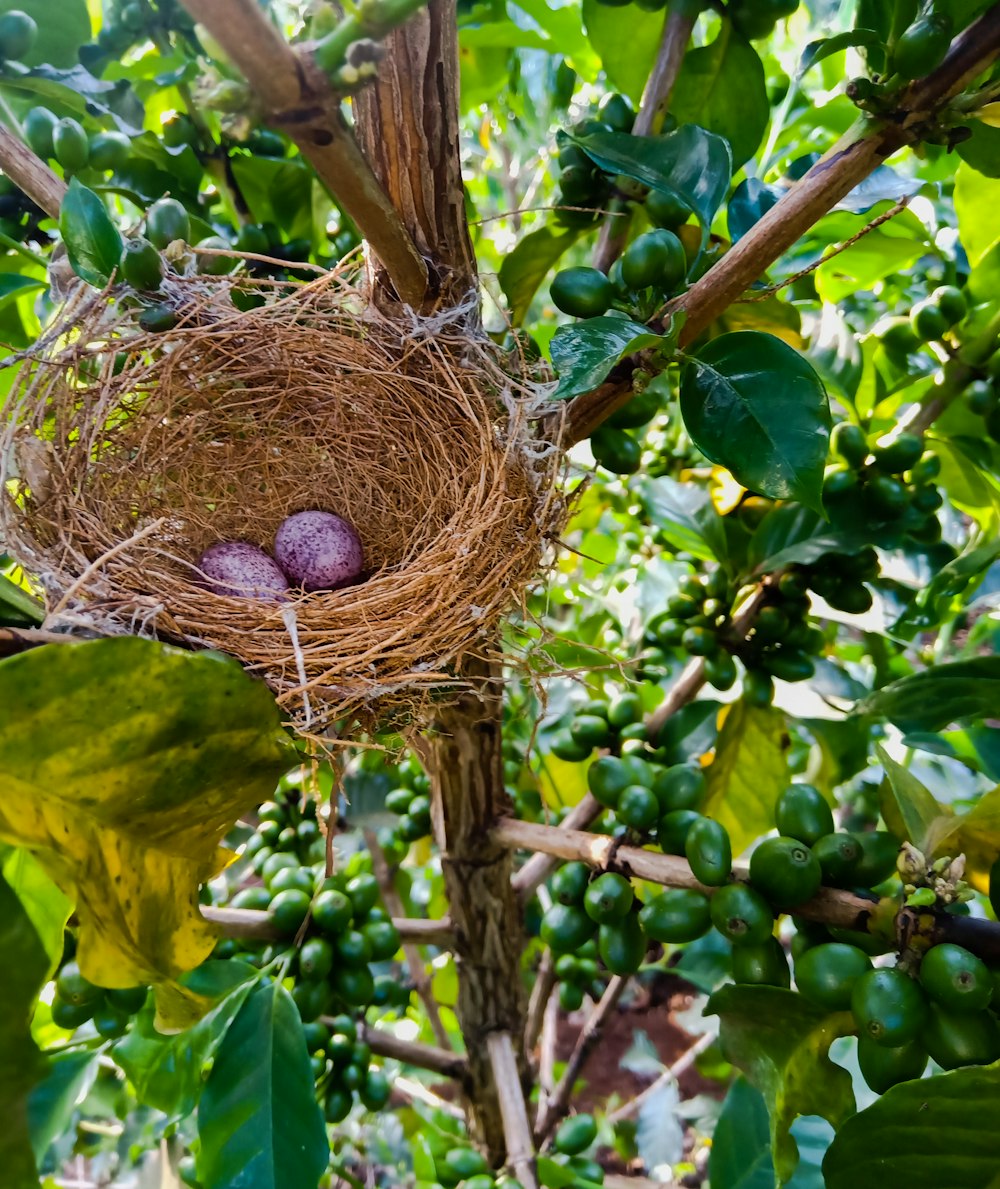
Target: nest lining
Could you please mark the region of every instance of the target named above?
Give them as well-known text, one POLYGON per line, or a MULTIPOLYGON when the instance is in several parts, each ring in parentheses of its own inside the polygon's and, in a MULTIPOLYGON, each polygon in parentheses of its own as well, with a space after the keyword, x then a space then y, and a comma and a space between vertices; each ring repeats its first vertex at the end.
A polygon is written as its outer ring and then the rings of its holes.
POLYGON ((344 718, 418 714, 429 698, 455 683, 455 669, 467 652, 490 653, 497 623, 537 573, 548 543, 561 527, 565 508, 554 487, 559 454, 531 438, 529 420, 539 404, 536 391, 506 373, 492 345, 447 321, 409 336, 365 307, 356 291, 334 273, 307 284, 277 286, 269 303, 243 314, 233 309, 230 278, 175 279, 170 294, 183 315, 176 329, 151 336, 138 330, 133 312, 81 297, 69 303, 47 353, 28 362, 6 405, 0 452, 0 520, 9 550, 41 577, 50 607, 47 625, 146 634, 229 652, 269 682, 290 717, 312 733, 344 718), (269 551, 277 527, 292 512, 313 508, 334 512, 352 522, 363 540, 366 570, 363 582, 338 591, 292 595, 286 604, 216 595, 206 590, 195 561, 215 541, 247 540, 269 551))

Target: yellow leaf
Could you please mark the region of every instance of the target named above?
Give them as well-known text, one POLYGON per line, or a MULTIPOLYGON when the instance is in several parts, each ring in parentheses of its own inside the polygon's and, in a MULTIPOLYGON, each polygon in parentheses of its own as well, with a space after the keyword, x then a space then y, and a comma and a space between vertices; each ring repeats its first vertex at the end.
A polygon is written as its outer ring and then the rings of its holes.
POLYGON ((980 121, 992 127, 1000 128, 1000 102, 995 102, 985 105, 979 109, 977 114, 980 121))
POLYGON ((266 686, 248 676, 235 661, 212 653, 191 653, 146 640, 122 638, 43 647, 0 662, 0 702, 6 707, 0 730, 0 838, 31 850, 60 887, 75 900, 79 920, 78 959, 84 975, 102 987, 155 984, 160 1018, 165 1027, 184 1027, 203 1011, 206 1003, 179 986, 177 977, 206 959, 216 939, 199 912, 198 888, 224 865, 218 846, 234 820, 270 795, 280 774, 294 764, 297 754, 280 725, 280 714, 266 686))
POLYGON ((705 770, 708 787, 704 813, 723 824, 729 833, 734 855, 739 855, 756 839, 774 827, 774 804, 789 782, 786 754, 787 740, 784 714, 772 707, 754 707, 740 699, 723 709, 724 718, 713 763, 705 770))
POLYGON ((982 893, 988 891, 988 871, 1000 854, 1000 785, 985 794, 970 811, 958 816, 943 816, 932 823, 928 831, 927 853, 936 857, 947 855, 953 857, 963 853, 966 857, 966 879, 982 893))

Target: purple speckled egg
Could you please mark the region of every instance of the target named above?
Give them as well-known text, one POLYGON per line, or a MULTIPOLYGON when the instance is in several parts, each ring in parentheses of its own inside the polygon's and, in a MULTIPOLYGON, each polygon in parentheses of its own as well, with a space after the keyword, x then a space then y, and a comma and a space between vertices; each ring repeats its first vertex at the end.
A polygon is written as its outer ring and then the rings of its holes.
POLYGON ((353 526, 339 516, 318 510, 309 510, 290 515, 280 526, 275 536, 274 555, 292 583, 308 591, 331 590, 350 584, 361 575, 363 568, 363 552, 361 542, 353 526))
POLYGON ((241 541, 227 541, 215 544, 205 551, 198 564, 208 579, 208 588, 215 594, 283 602, 289 588, 288 578, 270 556, 254 545, 241 541))

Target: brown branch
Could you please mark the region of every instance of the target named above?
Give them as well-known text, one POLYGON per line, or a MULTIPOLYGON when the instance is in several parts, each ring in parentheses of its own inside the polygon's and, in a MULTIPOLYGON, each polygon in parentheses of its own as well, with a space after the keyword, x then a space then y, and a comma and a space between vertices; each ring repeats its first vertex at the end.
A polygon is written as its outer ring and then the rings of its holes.
POLYGON ((709 1031, 704 1033, 679 1057, 648 1086, 633 1098, 607 1115, 607 1122, 614 1124, 637 1113, 644 1103, 656 1094, 663 1087, 676 1081, 716 1039, 715 1032, 709 1031))
MULTIPOLYGON (((679 335, 682 347, 695 339, 826 213, 898 148, 918 141, 927 122, 953 96, 991 65, 1000 53, 1000 4, 994 4, 953 43, 942 65, 925 78, 911 83, 901 94, 896 112, 882 121, 863 119, 808 171, 710 270, 668 307, 667 318, 682 311, 686 318, 679 335)), ((630 398, 618 382, 573 399, 564 418, 563 442, 568 445, 583 439, 630 398)))
MULTIPOLYGON (((258 940, 277 940, 282 936, 275 928, 268 912, 256 910, 209 906, 202 906, 201 913, 204 919, 217 927, 221 935, 235 939, 258 940)), ((392 922, 404 941, 437 946, 447 950, 455 943, 450 919, 428 920, 420 918, 392 917, 392 922)))
POLYGON ((7 128, 0 124, 0 168, 25 194, 53 219, 58 219, 61 205, 67 189, 66 183, 45 163, 41 160, 7 128))
MULTIPOLYGON (((669 101, 678 77, 698 13, 687 0, 669 0, 666 19, 655 65, 648 79, 632 131, 633 135, 640 136, 657 135, 662 127, 668 109, 669 101)), ((606 218, 601 228, 593 258, 593 266, 606 273, 623 250, 628 237, 631 218, 627 207, 620 213, 613 213, 606 218)))
MULTIPOLYGON (((580 860, 601 871, 612 871, 669 887, 694 889, 710 895, 716 890, 698 882, 685 859, 630 846, 622 846, 612 837, 511 819, 498 822, 493 833, 494 839, 504 846, 544 852, 564 860, 580 860)), ((795 908, 796 915, 844 928, 864 930, 875 905, 874 901, 840 889, 824 888, 811 901, 795 908)), ((747 879, 747 864, 736 863, 733 868, 734 878, 747 879)))
POLYGON ((553 956, 551 950, 545 949, 534 982, 529 1002, 525 1027, 524 1050, 527 1055, 532 1054, 540 1036, 547 1006, 556 985, 556 979, 553 956))
POLYGON ((589 1016, 578 1037, 563 1074, 551 1098, 547 1099, 540 1111, 535 1130, 536 1141, 540 1144, 545 1140, 566 1112, 575 1084, 599 1038, 604 1022, 615 1008, 628 982, 628 978, 616 975, 611 978, 601 999, 589 1016))
POLYGON ((290 136, 344 211, 357 225, 388 274, 400 298, 416 308, 422 304, 427 288, 427 268, 410 235, 358 146, 340 111, 340 101, 318 69, 286 43, 255 0, 182 0, 193 19, 204 25, 244 76, 261 105, 265 121, 290 136))
MULTIPOLYGON (((539 886, 552 874, 556 865, 549 856, 536 852, 512 878, 512 886, 519 897, 524 901, 529 900, 539 886)), ((588 791, 573 808, 558 828, 572 829, 585 828, 601 813, 602 807, 588 791)))
POLYGON ((2 627, 0 631, 0 656, 12 655, 36 647, 48 644, 65 644, 79 642, 81 637, 41 629, 2 627))
POLYGON ((505 1032, 494 1032, 487 1037, 487 1047, 497 1090, 506 1144, 507 1162, 525 1189, 538 1189, 533 1140, 528 1118, 524 1094, 520 1079, 517 1056, 509 1034, 505 1032))
POLYGON ((451 1078, 462 1080, 466 1077, 468 1066, 466 1058, 459 1054, 416 1042, 404 1040, 385 1030, 373 1028, 363 1022, 358 1029, 362 1040, 369 1045, 374 1054, 394 1059, 408 1065, 429 1070, 451 1078))
MULTIPOLYGON (((402 943, 405 960, 418 995, 422 1002, 432 1030, 439 1045, 446 1050, 453 1047, 440 1015, 439 1006, 433 994, 431 980, 427 972, 425 963, 416 945, 408 940, 402 943)), ((392 874, 383 849, 373 830, 364 830, 364 836, 372 859, 373 871, 379 883, 383 901, 390 914, 396 919, 405 919, 404 906, 396 889, 392 874)))

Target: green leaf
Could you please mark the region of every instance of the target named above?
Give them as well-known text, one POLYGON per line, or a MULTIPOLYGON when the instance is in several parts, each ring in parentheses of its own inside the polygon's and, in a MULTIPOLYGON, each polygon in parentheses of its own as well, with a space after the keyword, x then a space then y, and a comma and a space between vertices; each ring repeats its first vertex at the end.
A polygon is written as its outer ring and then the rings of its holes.
POLYGON ((770 1139, 768 1110, 762 1094, 743 1077, 736 1077, 728 1090, 713 1137, 709 1158, 708 1171, 712 1189, 774 1189, 774 1171, 770 1150, 770 1139))
POLYGON ((972 121, 970 128, 971 134, 969 138, 958 145, 956 151, 963 161, 979 173, 991 178, 1000 178, 1000 129, 991 126, 978 121, 972 121))
POLYGON ((29 1133, 27 1098, 44 1066, 30 1031, 29 1024, 35 999, 47 976, 49 959, 24 907, 11 887, 0 877, 0 952, 4 957, 4 974, 0 982, 0 1016, 4 1020, 0 1032, 0 1111, 4 1120, 0 1132, 0 1165, 5 1189, 37 1189, 38 1179, 29 1133))
POLYGON ((879 746, 876 751, 886 774, 879 793, 880 811, 888 829, 900 839, 908 841, 921 850, 925 848, 929 827, 946 812, 922 782, 905 768, 894 760, 879 746))
POLYGON ((765 1096, 770 1117, 772 1160, 782 1184, 790 1179, 798 1161, 797 1145, 789 1132, 796 1115, 820 1115, 837 1128, 854 1112, 855 1104, 850 1074, 829 1059, 828 1050, 833 1040, 854 1030, 853 1018, 848 1012, 831 1014, 809 1004, 798 993, 776 987, 727 985, 713 994, 705 1008, 705 1015, 718 1014, 721 1020, 720 1045, 727 1060, 736 1065, 765 1096))
POLYGON ((73 909, 72 901, 62 892, 31 853, 21 848, 13 848, 3 861, 2 876, 17 895, 29 918, 49 958, 49 978, 57 967, 64 952, 65 938, 65 927, 73 909))
POLYGON ((768 334, 746 331, 726 334, 709 342, 681 371, 680 402, 685 425, 696 445, 710 460, 726 467, 745 488, 778 499, 795 499, 817 511, 821 510, 821 490, 831 425, 828 401, 821 381, 807 361, 781 340, 768 334))
POLYGON ((542 227, 524 237, 504 259, 499 269, 498 278, 507 301, 512 325, 519 326, 523 323, 536 292, 550 270, 563 254, 584 232, 584 228, 575 228, 558 232, 549 227, 542 227))
POLYGON ((954 201, 960 237, 972 267, 977 266, 1000 241, 1000 229, 996 217, 997 208, 1000 203, 1000 178, 985 177, 964 161, 958 168, 955 175, 954 201))
POLYGON ((643 90, 655 60, 665 21, 664 11, 646 12, 633 5, 629 8, 627 21, 612 7, 595 0, 582 0, 583 21, 589 41, 600 58, 608 78, 614 88, 624 93, 637 105, 641 99, 643 90))
POLYGON ((32 1089, 27 1100, 28 1123, 35 1160, 40 1167, 50 1147, 69 1127, 77 1104, 93 1083, 98 1071, 99 1054, 91 1050, 61 1054, 48 1059, 48 1072, 32 1089))
POLYGON ((725 138, 731 148, 733 169, 739 169, 756 151, 766 130, 770 115, 764 69, 759 56, 747 40, 728 21, 724 21, 716 38, 710 45, 688 50, 671 97, 670 110, 678 123, 696 125, 725 138))
POLYGON ((25 65, 34 66, 45 63, 58 67, 72 67, 78 65, 78 49, 92 39, 91 25, 86 0, 58 0, 57 14, 51 0, 0 0, 0 14, 16 9, 25 12, 34 19, 38 28, 38 35, 31 49, 22 60, 25 65))
POLYGON ((297 753, 281 726, 280 713, 267 686, 247 675, 236 661, 212 652, 193 653, 135 637, 42 646, 0 662, 0 702, 6 710, 0 724, 0 838, 30 849, 63 889, 75 893, 80 926, 78 960, 88 979, 107 988, 156 982, 161 1013, 176 1025, 188 1023, 205 1009, 196 996, 176 986, 176 975, 199 964, 212 949, 216 938, 198 910, 198 886, 220 869, 219 842, 237 817, 270 795, 279 776, 294 763, 297 753))
MULTIPOLYGON (((259 971, 245 963, 235 961, 224 964, 237 969, 229 973, 238 974, 242 981, 234 987, 195 1025, 176 1035, 165 1036, 155 1030, 152 1013, 146 1009, 141 1013, 134 1028, 114 1046, 114 1058, 128 1076, 140 1102, 161 1111, 171 1118, 181 1118, 191 1114, 197 1106, 204 1084, 204 1074, 259 976, 259 971)), ((206 993, 208 988, 198 985, 199 993, 206 993)))
POLYGON ((773 827, 775 803, 790 781, 786 753, 786 719, 782 712, 772 707, 756 707, 739 699, 727 708, 716 748, 714 762, 707 768, 707 789, 704 813, 723 823, 730 835, 734 855, 739 855, 757 838, 773 827))
POLYGON ((0 278, 0 310, 30 291, 47 288, 47 282, 43 279, 15 274, 2 274, 0 278))
POLYGON ((828 1189, 886 1189, 890 1186, 904 1186, 908 1189, 989 1189, 997 1185, 998 1165, 997 1121, 1000 1116, 1000 1062, 987 1067, 972 1067, 895 1085, 868 1108, 846 1121, 831 1145, 822 1166, 828 1189))
POLYGON ((664 347, 671 341, 664 336, 650 332, 644 325, 625 318, 604 316, 561 327, 553 337, 550 347, 553 365, 559 376, 559 383, 551 399, 567 399, 592 390, 601 384, 619 361, 633 352, 652 347, 664 347))
MULTIPOLYGON (((918 240, 904 238, 882 231, 874 231, 819 266, 814 275, 818 293, 824 301, 835 304, 857 291, 870 288, 887 275, 908 267, 926 253, 926 246, 918 240)), ((871 206, 883 199, 879 196, 872 196, 871 206)))
POLYGON ((867 534, 852 535, 832 528, 818 513, 795 503, 778 505, 765 515, 751 537, 748 548, 748 560, 755 573, 764 573, 793 564, 810 564, 829 552, 850 552, 867 544, 867 534))
POLYGON ((693 210, 702 225, 703 243, 707 238, 712 219, 727 195, 732 172, 732 154, 726 140, 693 124, 686 124, 672 133, 657 137, 639 137, 619 132, 596 132, 583 137, 569 137, 601 168, 613 174, 623 174, 653 189, 666 191, 677 196, 693 210))
POLYGON ((915 598, 892 627, 893 635, 911 640, 918 632, 933 628, 942 620, 951 601, 968 587, 972 581, 987 571, 1000 554, 1000 539, 994 539, 969 549, 935 572, 929 582, 918 590, 915 598))
POLYGON ((299 1014, 288 992, 279 984, 256 987, 242 1006, 218 1050, 199 1104, 198 1123, 201 1145, 197 1160, 197 1176, 205 1189, 287 1189, 315 1189, 327 1167, 329 1151, 325 1125, 314 1095, 312 1067, 299 1014))
POLYGON ((726 560, 726 534, 722 519, 716 511, 707 490, 693 484, 683 484, 668 476, 641 480, 639 493, 647 515, 677 551, 685 551, 702 560, 726 560))
POLYGON ((735 243, 747 233, 780 198, 781 192, 775 188, 767 186, 756 178, 746 178, 737 186, 727 205, 727 224, 731 241, 735 243))
POLYGON ((70 183, 60 209, 59 226, 71 266, 76 274, 91 285, 103 289, 119 264, 124 244, 101 199, 74 177, 70 183))
POLYGON ((231 159, 233 174, 255 220, 259 222, 275 222, 291 238, 312 238, 312 196, 313 173, 301 158, 288 160, 246 155, 240 155, 231 159))
POLYGON ((849 48, 863 48, 868 49, 882 47, 883 41, 879 34, 871 29, 863 28, 854 28, 808 44, 803 53, 797 76, 801 78, 812 66, 826 58, 849 48))
POLYGON ((936 666, 891 683, 872 693, 855 706, 855 713, 887 718, 906 733, 941 730, 953 722, 994 716, 1000 701, 1000 657, 986 656, 936 666))

